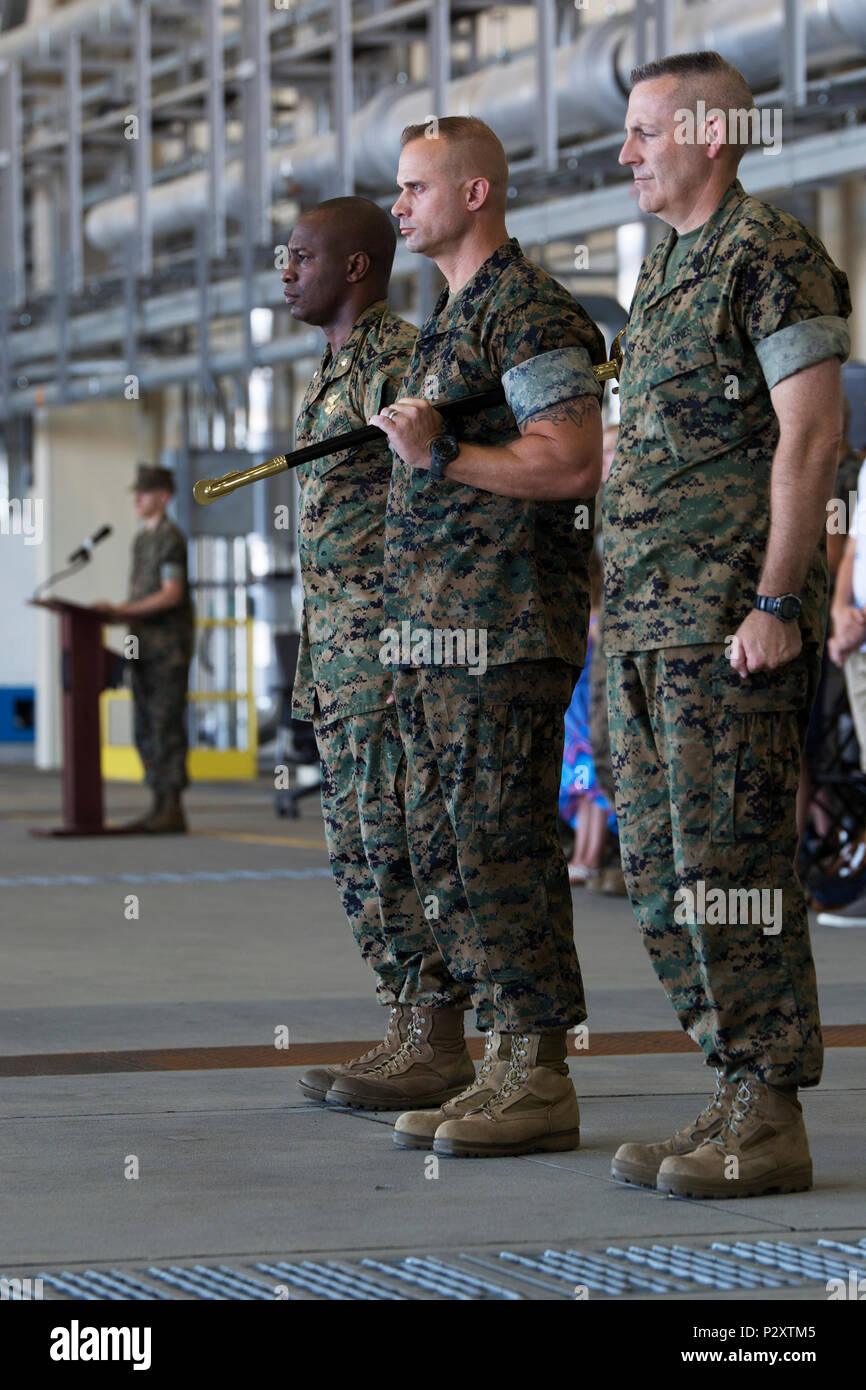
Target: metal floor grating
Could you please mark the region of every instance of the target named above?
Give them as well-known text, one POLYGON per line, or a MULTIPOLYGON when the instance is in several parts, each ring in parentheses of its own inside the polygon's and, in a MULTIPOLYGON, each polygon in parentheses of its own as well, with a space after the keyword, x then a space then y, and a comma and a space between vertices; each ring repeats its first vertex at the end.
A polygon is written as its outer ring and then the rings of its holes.
POLYGON ((1 1297, 17 1301, 40 1296, 33 1290, 38 1280, 46 1300, 100 1301, 209 1300, 375 1300, 400 1301, 436 1298, 454 1301, 537 1299, 543 1297, 570 1299, 584 1295, 647 1296, 718 1291, 770 1291, 826 1284, 829 1279, 866 1278, 866 1239, 855 1242, 822 1239, 801 1245, 783 1241, 716 1242, 706 1247, 661 1244, 613 1246, 594 1252, 546 1250, 535 1254, 504 1251, 484 1256, 463 1253, 446 1259, 431 1255, 412 1256, 393 1261, 368 1257, 353 1261, 282 1260, 231 1265, 198 1263, 144 1266, 133 1271, 120 1269, 43 1272, 25 1279, 0 1275, 1 1297))

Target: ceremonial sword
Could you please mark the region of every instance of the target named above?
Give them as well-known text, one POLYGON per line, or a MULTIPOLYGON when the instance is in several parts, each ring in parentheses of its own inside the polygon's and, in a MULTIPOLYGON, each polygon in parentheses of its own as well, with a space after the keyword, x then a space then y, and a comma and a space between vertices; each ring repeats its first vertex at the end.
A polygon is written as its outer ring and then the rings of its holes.
MULTIPOLYGON (((196 482, 193 489, 193 497, 200 505, 207 505, 243 486, 294 468, 306 462, 349 448, 353 448, 381 437, 383 432, 376 426, 364 426, 339 435, 335 435, 243 470, 236 470, 214 479, 203 479, 196 482)), ((506 397, 502 386, 436 403, 429 403, 445 418, 471 410, 482 410, 502 403, 506 397)), ((624 329, 616 335, 611 345, 611 358, 607 362, 591 367, 597 381, 619 380, 623 357, 619 341, 624 329)))

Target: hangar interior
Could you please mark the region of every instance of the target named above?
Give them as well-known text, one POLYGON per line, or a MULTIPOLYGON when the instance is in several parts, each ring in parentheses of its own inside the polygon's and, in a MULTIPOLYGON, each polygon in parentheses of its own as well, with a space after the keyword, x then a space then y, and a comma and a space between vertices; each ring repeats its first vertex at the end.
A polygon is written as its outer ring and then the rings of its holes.
MULTIPOLYGON (((2 1274, 51 1273, 46 1297, 110 1297, 110 1267, 151 1292, 158 1276, 175 1297, 262 1298, 278 1274, 296 1297, 571 1297, 571 1285, 590 1284, 593 1297, 810 1297, 839 1262, 866 1271, 866 1256, 840 1252, 864 1233, 855 1159, 864 972, 860 934, 814 928, 830 1043, 826 1082, 811 1105, 826 1181, 809 1196, 712 1205, 617 1191, 604 1174, 612 1136, 638 1124, 648 1096, 661 1129, 704 1091, 696 1060, 677 1044, 625 900, 580 901, 575 923, 600 1046, 571 1062, 591 1114, 586 1147, 572 1154, 505 1161, 494 1182, 484 1165, 445 1164, 434 1182, 418 1157, 393 1156, 381 1116, 325 1114, 295 1098, 292 1068, 378 1034, 379 1014, 332 889, 315 795, 291 827, 273 816, 282 681, 276 638, 298 632, 301 590, 296 540, 297 483, 284 473, 204 509, 191 500, 193 482, 263 461, 292 447, 296 408, 323 348, 320 332, 292 321, 283 301, 278 260, 299 212, 317 201, 355 191, 391 207, 402 127, 447 113, 480 115, 501 137, 510 159, 509 233, 584 304, 610 340, 624 324, 641 261, 665 229, 637 210, 618 159, 631 67, 658 54, 716 48, 746 75, 762 112, 782 114, 784 136, 747 154, 739 175, 747 190, 794 214, 821 237, 852 286, 851 357, 844 370, 854 448, 866 448, 866 10, 861 0, 583 0, 273 0, 8 0, 0 6, 0 491, 9 519, 0 538, 6 640, 0 646, 7 964, 2 992, 3 1134, 30 1155, 11 1180, 18 1197, 2 1274), (57 620, 24 604, 100 525, 113 533, 56 591, 79 603, 124 594, 134 523, 128 491, 140 460, 173 468, 199 625, 190 710, 191 746, 227 759, 203 765, 189 799, 194 832, 186 841, 31 840, 28 827, 56 815, 63 749, 57 620), (123 1155, 140 1152, 154 1183, 122 1181, 123 1155), (767 1266, 754 1264, 759 1240, 784 1242, 767 1266), (573 1256, 543 1257, 565 1228, 573 1256), (123 917, 128 889, 141 898, 141 918, 123 917), (284 1026, 292 1041, 282 1056, 270 1040, 284 1026)), ((389 302, 420 324, 443 285, 433 264, 398 248, 389 302)), ((112 815, 137 808, 142 794, 121 761, 106 791, 112 815)), ((130 742, 128 699, 106 705, 106 738, 121 749, 130 742)))

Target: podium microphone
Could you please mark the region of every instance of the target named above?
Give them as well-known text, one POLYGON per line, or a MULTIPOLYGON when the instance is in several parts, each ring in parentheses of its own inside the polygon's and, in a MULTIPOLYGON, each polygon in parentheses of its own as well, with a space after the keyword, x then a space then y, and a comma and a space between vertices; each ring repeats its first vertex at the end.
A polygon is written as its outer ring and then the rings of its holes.
POLYGON ((68 558, 67 565, 61 570, 49 576, 38 585, 31 598, 36 599, 42 592, 70 574, 77 571, 90 560, 91 554, 94 546, 111 534, 113 528, 108 525, 104 525, 95 532, 76 550, 68 558))
POLYGON ((79 561, 89 561, 93 548, 112 533, 113 528, 109 525, 104 525, 92 534, 79 548, 69 555, 67 563, 73 564, 79 561))

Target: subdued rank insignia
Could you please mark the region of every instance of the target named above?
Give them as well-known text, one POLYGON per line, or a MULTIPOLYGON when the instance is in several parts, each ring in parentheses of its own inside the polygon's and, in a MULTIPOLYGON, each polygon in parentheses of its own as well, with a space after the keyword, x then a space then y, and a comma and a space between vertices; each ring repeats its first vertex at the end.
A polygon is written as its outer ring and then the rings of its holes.
POLYGON ((326 416, 330 416, 337 407, 339 400, 339 392, 334 392, 329 398, 324 408, 326 416))

